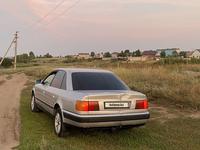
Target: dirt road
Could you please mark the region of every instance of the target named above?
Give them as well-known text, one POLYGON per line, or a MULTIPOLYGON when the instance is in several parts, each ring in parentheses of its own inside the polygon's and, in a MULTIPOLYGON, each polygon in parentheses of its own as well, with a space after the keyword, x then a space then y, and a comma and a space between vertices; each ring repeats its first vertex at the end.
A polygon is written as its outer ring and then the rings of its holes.
POLYGON ((24 87, 27 80, 26 76, 23 74, 15 74, 11 76, 0 76, 0 150, 8 150, 13 148, 14 147, 18 146, 19 142, 19 132, 20 126, 19 107, 20 97, 21 91, 24 87))

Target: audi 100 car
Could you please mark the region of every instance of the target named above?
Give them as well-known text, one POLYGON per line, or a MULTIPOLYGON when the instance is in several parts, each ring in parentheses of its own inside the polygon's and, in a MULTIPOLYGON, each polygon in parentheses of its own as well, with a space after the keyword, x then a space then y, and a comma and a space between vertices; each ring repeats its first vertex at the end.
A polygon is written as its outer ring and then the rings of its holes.
POLYGON ((55 133, 59 136, 63 136, 66 128, 66 124, 82 128, 105 127, 110 127, 137 126, 144 125, 148 120, 150 116, 148 109, 148 103, 147 98, 144 94, 135 91, 131 91, 126 84, 110 71, 94 69, 68 69, 61 68, 53 71, 47 76, 42 80, 37 80, 32 90, 31 109, 34 113, 40 110, 46 111, 55 117, 54 122, 55 133))

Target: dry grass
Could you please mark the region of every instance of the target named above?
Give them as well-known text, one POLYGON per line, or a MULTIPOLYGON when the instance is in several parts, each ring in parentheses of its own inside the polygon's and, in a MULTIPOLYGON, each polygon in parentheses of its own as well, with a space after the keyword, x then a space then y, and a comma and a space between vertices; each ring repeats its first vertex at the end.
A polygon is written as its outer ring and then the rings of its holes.
POLYGON ((200 90, 200 72, 197 72, 197 68, 193 66, 191 70, 196 69, 196 72, 192 71, 187 72, 189 71, 188 66, 184 68, 181 66, 166 67, 162 66, 161 66, 156 67, 133 68, 125 69, 127 68, 112 69, 115 73, 119 75, 129 86, 131 89, 135 89, 147 94, 150 99, 159 103, 159 102, 172 103, 177 105, 181 107, 184 107, 189 106, 195 109, 200 109, 200 94, 199 96, 200 90))
MULTIPOLYGON (((31 76, 35 79, 40 79, 42 78, 55 68, 66 67, 94 68, 99 68, 108 69, 113 71, 117 74, 128 84, 131 89, 140 91, 146 94, 151 101, 155 101, 158 103, 167 104, 171 103, 176 105, 182 108, 184 107, 188 107, 200 110, 200 94, 199 96, 200 90, 200 65, 196 64, 185 64, 163 65, 159 65, 152 62, 139 63, 139 62, 134 63, 130 63, 114 61, 88 61, 68 63, 62 63, 63 60, 57 60, 53 59, 53 62, 51 59, 39 60, 34 61, 40 66, 35 66, 28 63, 28 67, 21 67, 17 70, 20 72, 23 72, 30 76, 31 76)), ((9 74, 15 72, 11 69, 9 70, 4 70, 0 72, 1 73, 9 74)))

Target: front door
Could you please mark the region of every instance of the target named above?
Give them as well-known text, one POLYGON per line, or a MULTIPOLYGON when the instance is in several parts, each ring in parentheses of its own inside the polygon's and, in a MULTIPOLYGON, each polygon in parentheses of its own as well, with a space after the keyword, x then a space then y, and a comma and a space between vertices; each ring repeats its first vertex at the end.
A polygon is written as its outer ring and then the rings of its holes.
POLYGON ((50 108, 49 104, 48 103, 48 99, 49 99, 47 95, 48 95, 48 89, 49 89, 52 82, 56 74, 56 72, 53 72, 51 73, 43 80, 41 84, 37 86, 36 91, 36 96, 35 94, 36 99, 40 106, 42 106, 45 110, 49 112, 50 108))

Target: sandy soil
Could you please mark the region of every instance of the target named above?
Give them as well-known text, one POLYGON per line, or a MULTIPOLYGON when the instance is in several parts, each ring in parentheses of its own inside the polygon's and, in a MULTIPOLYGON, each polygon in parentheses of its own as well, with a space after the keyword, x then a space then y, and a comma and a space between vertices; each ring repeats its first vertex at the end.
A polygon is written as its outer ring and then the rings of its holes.
POLYGON ((154 103, 153 105, 151 102, 150 106, 150 110, 155 112, 160 114, 159 115, 159 116, 149 118, 152 120, 158 120, 162 123, 164 123, 169 120, 171 119, 182 118, 199 119, 200 119, 200 111, 188 110, 186 110, 182 109, 184 110, 173 108, 172 108, 165 106, 158 105, 154 103))
POLYGON ((0 76, 0 83, 1 81, 0 88, 0 150, 8 150, 18 146, 19 142, 20 117, 19 114, 19 104, 21 91, 24 87, 27 80, 26 76, 23 74, 14 74, 14 75, 7 77, 9 76, 0 76))

